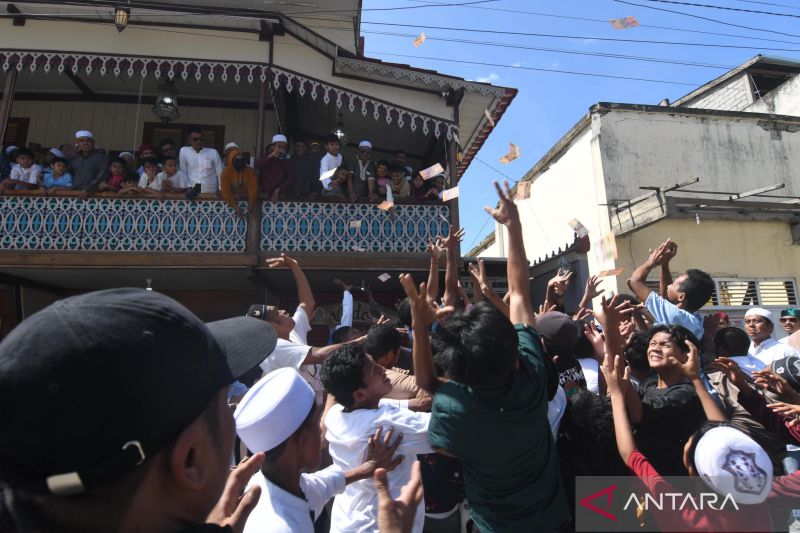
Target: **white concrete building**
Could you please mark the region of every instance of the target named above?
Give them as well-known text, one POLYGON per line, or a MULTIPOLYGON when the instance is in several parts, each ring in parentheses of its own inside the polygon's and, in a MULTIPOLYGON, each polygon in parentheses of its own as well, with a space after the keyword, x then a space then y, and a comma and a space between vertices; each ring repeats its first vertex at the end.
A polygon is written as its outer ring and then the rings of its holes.
MULTIPOLYGON (((672 269, 700 268, 710 273, 718 283, 713 305, 735 312, 755 304, 779 308, 797 303, 796 284, 800 267, 800 63, 759 56, 671 104, 647 105, 596 103, 522 179, 532 181, 530 198, 518 202, 525 232, 526 249, 537 279, 534 290, 539 294, 559 265, 569 264, 579 273, 566 302, 577 305, 586 275, 614 268, 625 268, 621 276, 605 278, 604 288, 627 292, 626 277, 647 257, 648 251, 669 237, 681 246, 672 269), (568 223, 576 217, 588 230, 592 250, 582 254, 588 244, 577 239, 568 223), (616 256, 603 250, 603 235, 616 244, 616 256)), ((503 226, 467 255, 505 256, 503 226)))

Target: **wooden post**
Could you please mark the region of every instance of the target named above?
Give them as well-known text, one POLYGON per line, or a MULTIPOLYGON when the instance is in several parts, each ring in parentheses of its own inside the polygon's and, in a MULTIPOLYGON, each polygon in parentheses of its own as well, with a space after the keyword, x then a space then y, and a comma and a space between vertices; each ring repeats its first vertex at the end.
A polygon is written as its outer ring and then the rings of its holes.
POLYGON ((6 71, 6 76, 3 88, 2 98, 0 101, 0 144, 2 144, 10 116, 17 76, 18 72, 15 67, 6 71))
MULTIPOLYGON (((449 141, 448 159, 450 188, 458 185, 457 168, 457 159, 456 155, 457 149, 455 141, 449 141)), ((455 199, 448 202, 450 207, 450 220, 455 232, 460 226, 459 209, 459 205, 458 198, 455 199)), ((461 257, 461 248, 459 242, 457 250, 458 257, 461 257)))
POLYGON ((254 159, 258 159, 264 149, 264 125, 266 86, 266 82, 261 82, 259 86, 256 131, 256 151, 253 155, 254 159))

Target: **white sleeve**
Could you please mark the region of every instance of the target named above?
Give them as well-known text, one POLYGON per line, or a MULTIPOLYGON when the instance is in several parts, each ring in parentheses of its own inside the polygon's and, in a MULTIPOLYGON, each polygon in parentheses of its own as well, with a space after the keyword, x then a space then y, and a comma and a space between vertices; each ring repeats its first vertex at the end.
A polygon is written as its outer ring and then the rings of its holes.
POLYGON ((42 168, 39 164, 34 164, 31 170, 30 178, 28 183, 34 184, 38 184, 40 181, 42 173, 42 168))
POLYGON ((10 179, 21 181, 23 181, 21 175, 21 167, 18 165, 14 165, 11 170, 10 179))
POLYGON ((312 348, 310 346, 290 342, 283 339, 278 339, 277 345, 273 351, 260 365, 265 375, 280 368, 289 367, 299 370, 306 358, 312 348))
POLYGON ((293 332, 303 344, 307 344, 307 335, 311 328, 310 322, 306 311, 303 306, 298 306, 293 317, 295 325, 293 332))
POLYGON ((224 168, 221 158, 219 154, 215 149, 214 152, 214 164, 216 172, 218 178, 221 174, 224 168))
POLYGON ((402 433, 403 439, 398 450, 398 454, 409 456, 411 455, 433 453, 433 449, 428 440, 428 427, 432 413, 414 412, 407 409, 396 408, 386 409, 376 422, 375 427, 382 426, 386 428, 394 428, 395 434, 402 433))
POLYGON ((353 297, 349 290, 344 290, 342 302, 342 314, 340 324, 342 326, 352 327, 353 319, 353 297))
POLYGON ((148 186, 148 178, 146 174, 142 174, 139 179, 138 186, 140 188, 147 188, 148 186))
POLYGON ((190 184, 188 176, 183 170, 180 170, 172 177, 176 180, 172 182, 173 187, 180 188, 189 188, 190 184))
POLYGON ((186 157, 184 148, 180 148, 182 149, 179 152, 179 169, 184 171, 188 173, 188 161, 186 157))
POLYGON ((393 204, 394 203, 394 199, 392 189, 392 182, 390 181, 386 186, 386 200, 391 203, 393 204))
POLYGON ((324 507, 334 496, 343 492, 346 486, 346 481, 344 472, 338 465, 332 465, 318 472, 301 474, 300 485, 310 508, 314 513, 315 520, 319 515, 324 507))
POLYGON ((382 406, 386 405, 406 409, 408 409, 409 400, 383 398, 379 400, 379 406, 382 406))

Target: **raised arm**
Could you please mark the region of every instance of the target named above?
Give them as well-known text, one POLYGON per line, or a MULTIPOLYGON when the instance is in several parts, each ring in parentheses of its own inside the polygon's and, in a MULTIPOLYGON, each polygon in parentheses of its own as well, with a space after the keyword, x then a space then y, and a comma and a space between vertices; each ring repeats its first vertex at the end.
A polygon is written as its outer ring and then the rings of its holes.
POLYGON ((646 261, 634 271, 628 281, 628 286, 641 301, 645 302, 650 294, 651 290, 646 283, 647 278, 652 269, 662 264, 667 258, 671 249, 671 241, 668 239, 652 252, 646 261))
POLYGON ((700 375, 700 360, 698 348, 692 342, 687 340, 686 345, 689 349, 686 362, 682 363, 673 357, 668 358, 674 365, 678 366, 685 377, 690 380, 700 401, 708 421, 726 421, 726 417, 720 408, 710 395, 703 382, 700 375))
POLYGON ((569 283, 573 275, 572 271, 559 268, 557 274, 552 278, 548 282, 546 293, 545 301, 543 305, 544 309, 548 309, 555 305, 563 307, 564 301, 564 295, 569 285, 569 283))
POLYGON ((452 224, 450 225, 448 236, 442 242, 446 252, 446 261, 445 286, 443 300, 445 306, 454 306, 458 295, 458 253, 457 255, 458 246, 465 232, 463 227, 454 233, 452 224))
POLYGON ((342 308, 342 312, 340 324, 342 326, 352 327, 353 317, 353 309, 354 309, 352 292, 352 285, 345 284, 341 279, 334 279, 334 283, 343 289, 342 308))
POLYGON ((598 280, 597 276, 590 276, 587 280, 584 293, 578 307, 584 309, 588 309, 593 299, 603 294, 604 290, 599 288, 599 286, 602 281, 598 280))
POLYGON ((436 237, 438 238, 434 241, 429 242, 427 250, 430 254, 430 260, 428 280, 427 284, 428 298, 434 300, 438 297, 439 283, 439 270, 440 258, 445 252, 445 248, 441 237, 436 237))
POLYGON ((517 208, 513 201, 512 194, 507 182, 504 182, 504 191, 496 181, 494 183, 499 199, 498 208, 485 207, 486 211, 498 222, 506 226, 508 233, 508 245, 507 274, 510 294, 509 316, 513 324, 527 324, 535 328, 535 315, 530 299, 528 262, 525 251, 521 225, 517 208))
POLYGON ((627 389, 630 389, 629 376, 630 372, 629 367, 625 367, 621 357, 617 356, 613 357, 606 353, 601 369, 603 375, 605 379, 612 406, 615 434, 618 450, 623 461, 627 464, 629 456, 637 449, 626 407, 627 389))
POLYGON ((668 287, 673 282, 669 264, 671 259, 675 257, 677 253, 677 244, 668 240, 669 244, 665 251, 665 258, 660 268, 659 287, 659 293, 662 297, 667 298, 668 287))
POLYGON ((311 317, 316 307, 316 303, 308 281, 298 262, 283 252, 279 258, 275 258, 267 259, 267 265, 271 268, 284 267, 288 267, 291 271, 295 280, 300 305, 304 306, 307 315, 311 317))
POLYGON ((472 291, 476 294, 480 294, 490 302, 501 312, 508 318, 510 318, 510 309, 508 304, 502 299, 497 294, 490 286, 485 270, 485 265, 483 260, 479 258, 478 265, 470 264, 468 268, 476 290, 472 291))
POLYGON ((412 354, 413 366, 417 383, 420 388, 432 394, 446 380, 437 376, 433 360, 429 335, 429 329, 434 320, 454 311, 452 307, 436 308, 435 303, 427 298, 427 289, 424 282, 417 291, 413 278, 410 274, 401 274, 399 278, 411 304, 412 322, 414 337, 412 354))

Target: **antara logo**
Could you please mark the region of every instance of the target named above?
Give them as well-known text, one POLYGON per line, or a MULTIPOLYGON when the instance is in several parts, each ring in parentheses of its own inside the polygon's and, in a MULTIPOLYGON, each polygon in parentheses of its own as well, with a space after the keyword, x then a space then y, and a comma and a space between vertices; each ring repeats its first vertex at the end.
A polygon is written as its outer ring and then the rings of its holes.
POLYGON ((635 493, 631 494, 623 509, 627 510, 632 506, 636 508, 663 510, 681 511, 688 508, 697 511, 702 511, 707 509, 716 510, 740 510, 730 493, 723 496, 713 493, 700 493, 695 495, 688 493, 662 493, 655 496, 647 494, 640 500, 635 493))

